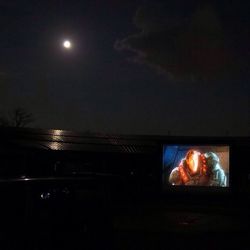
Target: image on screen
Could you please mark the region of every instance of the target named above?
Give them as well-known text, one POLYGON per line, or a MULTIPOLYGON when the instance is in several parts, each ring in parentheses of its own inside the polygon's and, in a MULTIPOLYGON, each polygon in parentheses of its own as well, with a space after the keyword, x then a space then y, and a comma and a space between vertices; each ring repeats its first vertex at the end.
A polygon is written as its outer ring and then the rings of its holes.
POLYGON ((163 150, 163 173, 162 177, 164 186, 191 186, 224 187, 229 187, 229 146, 214 146, 210 145, 206 146, 188 145, 164 145, 163 150))

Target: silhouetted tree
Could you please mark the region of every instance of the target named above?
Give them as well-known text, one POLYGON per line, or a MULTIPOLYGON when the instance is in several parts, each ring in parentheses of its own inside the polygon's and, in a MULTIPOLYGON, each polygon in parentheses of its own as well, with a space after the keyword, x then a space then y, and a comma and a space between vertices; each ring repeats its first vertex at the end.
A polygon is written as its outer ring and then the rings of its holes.
POLYGON ((5 115, 0 116, 0 126, 3 127, 25 127, 29 124, 33 122, 34 122, 34 118, 33 114, 29 112, 22 108, 16 108, 10 113, 8 117, 4 116, 5 115))

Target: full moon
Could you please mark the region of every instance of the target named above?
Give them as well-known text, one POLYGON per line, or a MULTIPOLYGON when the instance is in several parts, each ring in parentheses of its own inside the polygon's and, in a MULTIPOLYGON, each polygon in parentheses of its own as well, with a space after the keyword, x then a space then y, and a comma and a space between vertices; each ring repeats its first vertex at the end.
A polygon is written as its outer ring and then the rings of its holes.
POLYGON ((70 49, 72 46, 70 41, 66 40, 63 42, 63 47, 67 49, 70 49))

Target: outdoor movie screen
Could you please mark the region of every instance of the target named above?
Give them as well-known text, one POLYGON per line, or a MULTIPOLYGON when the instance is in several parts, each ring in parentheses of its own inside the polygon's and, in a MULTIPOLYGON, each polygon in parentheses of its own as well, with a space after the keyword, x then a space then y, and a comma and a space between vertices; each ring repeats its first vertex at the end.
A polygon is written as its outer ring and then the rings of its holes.
POLYGON ((163 145, 163 186, 191 186, 224 187, 229 187, 229 167, 230 151, 229 146, 205 145, 163 145))

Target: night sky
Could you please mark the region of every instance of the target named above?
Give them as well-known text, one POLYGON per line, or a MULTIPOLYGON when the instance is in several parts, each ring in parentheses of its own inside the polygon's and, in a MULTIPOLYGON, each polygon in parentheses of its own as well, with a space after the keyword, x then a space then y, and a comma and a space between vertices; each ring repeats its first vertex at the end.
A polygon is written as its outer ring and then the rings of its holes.
POLYGON ((202 135, 249 135, 250 117, 249 99, 250 91, 250 16, 247 1, 137 1, 110 0, 54 1, 6 1, 0 2, 0 99, 0 113, 6 114, 19 106, 34 114, 35 122, 30 126, 38 128, 49 128, 117 134, 202 135), (67 50, 61 46, 65 38, 72 42, 72 48, 67 50))

